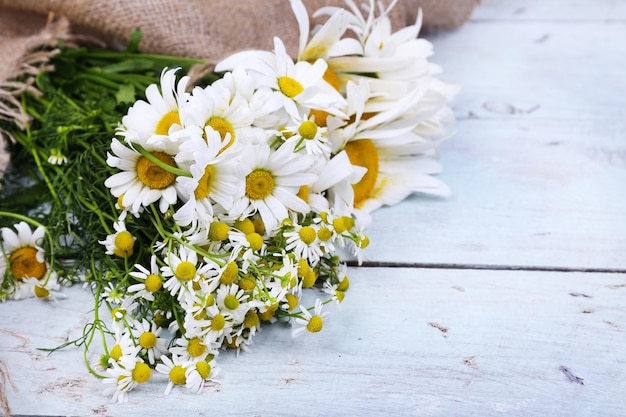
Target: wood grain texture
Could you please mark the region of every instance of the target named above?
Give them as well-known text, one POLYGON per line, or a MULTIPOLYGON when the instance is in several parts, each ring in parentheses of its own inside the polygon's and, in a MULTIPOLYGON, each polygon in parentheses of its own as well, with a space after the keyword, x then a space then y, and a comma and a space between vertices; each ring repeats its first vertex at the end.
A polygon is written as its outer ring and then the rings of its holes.
POLYGON ((0 306, 5 323, 2 327, 0 351, 20 392, 9 391, 10 402, 15 414, 78 415, 189 415, 254 416, 395 415, 422 416, 481 415, 567 416, 617 416, 626 414, 626 399, 622 396, 626 377, 623 347, 626 342, 625 274, 548 273, 544 272, 354 268, 349 271, 353 285, 340 311, 334 311, 320 334, 292 340, 289 326, 269 325, 256 337, 252 353, 241 353, 237 359, 232 351, 221 354, 219 383, 209 385, 199 397, 179 389, 164 398, 165 380, 158 379, 133 391, 127 405, 112 404, 102 393, 103 385, 86 373, 79 350, 71 348, 49 355, 34 348, 52 346, 81 334, 91 302, 79 287, 66 291, 71 297, 61 303, 42 303, 36 299, 23 301, 19 310, 0 306))
POLYGON ((589 416, 626 416, 626 358, 626 217, 626 123, 626 79, 623 40, 626 35, 626 1, 533 0, 522 3, 483 0, 470 21, 457 31, 428 34, 435 46, 433 61, 444 66, 446 79, 464 86, 453 107, 459 119, 458 134, 441 146, 442 179, 455 190, 448 201, 415 195, 398 206, 377 211, 369 232, 372 244, 365 254, 368 263, 390 265, 384 268, 350 268, 351 287, 341 311, 333 312, 322 333, 292 340, 289 326, 266 326, 255 339, 252 353, 220 355, 221 375, 198 397, 179 390, 164 398, 165 381, 154 381, 132 392, 129 405, 112 404, 102 393, 103 385, 85 371, 80 348, 68 348, 50 355, 36 348, 50 348, 81 336, 94 301, 79 286, 64 291, 70 298, 52 304, 31 300, 0 304, 0 355, 19 391, 4 383, 14 415, 99 415, 104 416, 165 415, 232 416, 589 416), (584 272, 553 272, 558 269, 584 272))

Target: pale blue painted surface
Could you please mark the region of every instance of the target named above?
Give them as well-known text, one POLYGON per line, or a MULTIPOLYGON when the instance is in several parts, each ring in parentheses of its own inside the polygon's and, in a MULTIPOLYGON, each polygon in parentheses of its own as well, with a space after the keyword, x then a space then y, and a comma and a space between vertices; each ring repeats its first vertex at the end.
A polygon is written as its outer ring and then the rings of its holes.
POLYGON ((26 415, 142 415, 271 416, 275 415, 538 416, 626 416, 626 301, 626 98, 626 48, 626 1, 535 0, 523 3, 484 0, 471 21, 457 31, 431 34, 436 53, 433 60, 444 67, 447 79, 465 87, 454 105, 459 121, 457 135, 442 146, 443 178, 456 192, 449 201, 414 197, 396 207, 377 211, 370 233, 372 243, 365 256, 370 261, 437 264, 438 268, 351 268, 351 286, 341 311, 334 312, 321 334, 292 341, 289 328, 268 325, 255 339, 254 352, 238 356, 228 352, 220 355, 220 381, 198 396, 175 390, 168 398, 161 395, 166 383, 153 382, 132 392, 128 405, 109 404, 101 383, 86 372, 80 349, 68 349, 49 355, 35 348, 55 346, 79 336, 90 316, 91 296, 78 287, 64 291, 69 298, 53 304, 30 300, 0 304, 0 356, 18 390, 5 383, 12 413, 26 415), (512 271, 471 269, 472 264, 492 268, 539 268, 545 271, 512 271), (553 272, 554 268, 588 270, 584 272, 553 272))

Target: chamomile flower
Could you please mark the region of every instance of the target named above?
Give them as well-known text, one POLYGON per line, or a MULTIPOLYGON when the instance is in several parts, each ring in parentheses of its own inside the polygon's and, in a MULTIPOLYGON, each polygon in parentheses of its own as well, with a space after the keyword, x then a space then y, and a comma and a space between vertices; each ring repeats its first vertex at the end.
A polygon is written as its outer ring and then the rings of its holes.
POLYGON ((312 225, 303 226, 298 224, 295 224, 292 231, 288 231, 282 234, 286 239, 285 251, 293 252, 297 258, 306 258, 311 265, 316 266, 323 253, 321 249, 320 242, 317 235, 317 227, 312 225))
POLYGON ((177 177, 183 199, 187 201, 173 217, 181 227, 200 222, 200 227, 206 227, 210 224, 213 214, 213 202, 219 204, 223 209, 228 210, 232 207, 234 199, 240 198, 244 191, 243 177, 238 174, 237 163, 237 152, 230 149, 224 150, 230 137, 229 132, 223 141, 219 132, 210 127, 203 129, 191 127, 187 129, 189 133, 188 140, 183 143, 176 158, 180 165, 191 173, 191 177, 177 177))
POLYGON ((159 201, 159 210, 163 213, 178 200, 178 184, 176 180, 180 172, 174 158, 178 149, 170 149, 155 147, 148 145, 142 148, 125 146, 118 140, 114 138, 111 143, 111 149, 114 154, 109 153, 107 159, 108 165, 121 171, 109 177, 105 182, 105 186, 110 189, 113 196, 122 198, 121 205, 132 213, 139 213, 141 209, 159 201))
POLYGON ((127 114, 122 119, 122 124, 118 133, 129 143, 134 142, 145 145, 149 139, 162 139, 181 127, 180 114, 181 107, 186 103, 189 96, 185 89, 190 77, 184 76, 176 84, 176 73, 179 68, 171 69, 166 68, 162 72, 159 86, 152 84, 145 90, 147 101, 139 100, 129 109, 127 114))
POLYGON ((272 94, 268 97, 270 106, 280 103, 285 112, 293 117, 313 109, 323 110, 336 115, 343 114, 340 110, 345 102, 343 97, 323 78, 327 68, 326 61, 318 60, 313 63, 302 61, 294 62, 286 52, 283 42, 278 38, 274 38, 274 54, 259 54, 255 51, 236 54, 219 63, 216 67, 217 71, 232 69, 240 67, 247 69, 253 77, 255 77, 260 87, 266 87, 272 89, 272 94))
POLYGON ((186 388, 192 392, 199 394, 207 381, 219 374, 220 369, 215 367, 215 360, 206 358, 204 360, 200 360, 193 362, 193 366, 189 366, 186 370, 186 388))
POLYGON ((163 287, 173 295, 178 296, 179 300, 183 298, 187 293, 189 295, 193 294, 193 282, 199 279, 198 271, 199 267, 198 262, 198 255, 194 250, 187 248, 181 247, 178 254, 171 252, 167 254, 164 260, 166 265, 161 268, 162 276, 167 279, 163 287))
POLYGON ((309 212, 309 205, 296 195, 301 187, 312 183, 318 178, 307 170, 314 161, 305 155, 298 155, 293 152, 293 146, 284 143, 278 150, 272 152, 268 144, 251 148, 242 153, 242 167, 246 173, 245 195, 233 206, 233 213, 245 213, 251 208, 258 212, 267 230, 270 234, 279 223, 289 215, 289 210, 301 213, 309 212))
POLYGON ((16 300, 21 298, 34 297, 46 300, 56 300, 60 298, 65 298, 64 294, 59 293, 60 287, 58 282, 56 273, 52 272, 46 280, 40 280, 36 278, 25 278, 20 284, 13 297, 16 300))
POLYGON ((154 323, 145 319, 140 321, 135 321, 131 331, 135 340, 141 349, 138 353, 148 356, 148 361, 151 365, 155 363, 155 357, 159 357, 167 352, 167 340, 159 336, 163 329, 154 323))
POLYGON ((131 285, 127 288, 127 293, 134 293, 133 297, 145 299, 149 301, 154 301, 154 294, 163 287, 163 279, 161 278, 156 256, 152 255, 150 262, 150 270, 139 264, 135 264, 135 268, 139 271, 130 272, 129 275, 139 281, 139 283, 131 285))
POLYGON ((247 312, 251 306, 248 300, 249 297, 244 290, 239 288, 235 283, 231 285, 221 285, 217 290, 217 305, 220 310, 233 317, 233 321, 237 323, 242 322, 247 312))
POLYGON ((121 221, 113 223, 115 233, 107 236, 105 240, 98 242, 106 247, 106 254, 111 255, 115 255, 122 258, 132 256, 134 249, 134 244, 137 238, 127 231, 125 223, 121 221))
POLYGON ((157 364, 155 370, 160 373, 168 376, 169 381, 164 392, 165 395, 169 395, 175 385, 185 386, 187 382, 186 372, 190 369, 195 368, 195 364, 191 361, 185 359, 177 355, 172 355, 171 360, 169 356, 164 355, 160 357, 161 363, 157 364))
POLYGON ((317 299, 315 303, 314 311, 313 315, 309 310, 301 306, 301 311, 304 318, 297 318, 295 322, 301 326, 296 328, 292 332, 292 337, 298 337, 306 332, 315 333, 322 330, 324 322, 328 316, 329 312, 322 312, 323 306, 321 300, 317 299))
POLYGON ((294 152, 298 152, 303 151, 308 154, 326 158, 330 156, 331 150, 326 134, 326 127, 317 126, 314 115, 310 120, 308 117, 299 117, 292 120, 295 125, 288 126, 280 132, 284 135, 289 135, 285 143, 294 144, 294 152))
POLYGON ((14 225, 15 231, 10 228, 4 227, 1 230, 3 245, 3 251, 8 261, 7 265, 16 280, 23 280, 27 278, 35 278, 39 280, 45 277, 48 272, 49 267, 44 258, 44 251, 41 245, 45 232, 44 226, 39 226, 33 231, 26 222, 20 222, 14 225))
MULTIPOLYGON (((194 88, 188 104, 181 114, 182 119, 187 126, 192 125, 200 127, 203 131, 208 127, 221 135, 217 142, 221 145, 217 150, 222 152, 239 142, 246 144, 245 138, 247 130, 251 128, 254 116, 244 95, 238 93, 236 85, 233 91, 226 83, 218 81, 204 88, 198 87, 194 88)), ((207 137, 207 141, 215 139, 207 137)))
POLYGON ((52 164, 53 165, 63 165, 68 162, 67 161, 67 157, 58 149, 54 148, 50 150, 50 155, 48 158, 48 163, 52 164))
POLYGON ((102 297, 108 302, 114 304, 120 304, 124 299, 127 293, 122 289, 117 288, 116 284, 109 282, 106 287, 102 291, 102 297))

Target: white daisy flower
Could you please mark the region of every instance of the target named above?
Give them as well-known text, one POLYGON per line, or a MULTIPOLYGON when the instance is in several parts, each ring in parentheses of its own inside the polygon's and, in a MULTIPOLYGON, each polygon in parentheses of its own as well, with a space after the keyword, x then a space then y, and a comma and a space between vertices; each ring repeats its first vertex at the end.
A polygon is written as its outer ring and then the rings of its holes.
POLYGON ((174 156, 177 150, 169 150, 148 145, 144 148, 145 155, 136 149, 127 147, 114 138, 111 144, 112 154, 108 154, 107 164, 122 171, 114 174, 105 181, 105 186, 111 189, 112 196, 122 197, 121 205, 132 213, 139 213, 142 208, 158 201, 160 210, 163 214, 169 207, 177 202, 178 193, 177 189, 178 183, 175 179, 184 172, 178 169, 174 156))
POLYGON ((177 296, 179 301, 187 294, 193 294, 193 282, 199 280, 198 269, 198 255, 194 250, 181 246, 178 254, 171 252, 167 254, 164 260, 166 265, 160 268, 164 278, 168 278, 163 287, 168 290, 172 296, 177 296))
POLYGON ((127 292, 131 294, 134 293, 133 297, 138 298, 142 298, 150 301, 154 301, 154 294, 163 287, 163 281, 160 275, 160 271, 157 263, 157 259, 155 255, 152 255, 150 263, 150 270, 139 264, 135 264, 135 268, 139 271, 130 272, 129 275, 141 282, 131 285, 127 288, 127 292))
POLYGON ((251 75, 256 78, 260 87, 269 87, 273 92, 269 98, 269 105, 274 107, 278 101, 286 112, 293 117, 297 117, 301 113, 307 113, 312 109, 323 110, 336 115, 343 114, 340 110, 345 104, 343 97, 323 78, 327 68, 326 61, 318 60, 312 64, 305 61, 294 62, 286 52, 283 42, 279 38, 274 38, 274 54, 266 54, 255 51, 235 54, 215 66, 217 71, 227 70, 239 67, 248 69, 251 75))
POLYGON ((15 231, 10 228, 4 227, 1 229, 4 255, 8 261, 7 265, 16 280, 23 280, 27 278, 35 278, 39 280, 44 278, 48 272, 49 267, 44 258, 44 251, 41 245, 45 233, 45 229, 42 225, 32 231, 29 225, 25 222, 19 222, 13 226, 15 231))
POLYGON ((148 361, 151 365, 155 363, 155 357, 159 357, 167 352, 167 339, 160 337, 163 328, 156 325, 156 323, 144 319, 140 321, 134 321, 131 333, 141 349, 139 353, 143 355, 148 355, 148 361))
POLYGON ((122 364, 112 360, 110 360, 110 367, 105 370, 108 376, 103 379, 103 383, 112 386, 104 390, 105 395, 112 395, 112 402, 125 403, 128 401, 128 392, 135 388, 140 383, 146 382, 150 378, 151 370, 149 366, 141 362, 135 362, 129 361, 122 364))
POLYGON ((60 287, 56 273, 52 272, 46 280, 40 280, 36 278, 26 278, 19 284, 19 288, 14 295, 14 299, 19 299, 33 296, 40 299, 51 300, 56 300, 61 298, 65 298, 65 295, 59 293, 60 287))
POLYGON ((302 213, 308 212, 310 208, 302 199, 296 196, 300 187, 311 184, 318 178, 307 171, 314 161, 305 155, 298 155, 293 152, 293 146, 285 144, 272 153, 268 145, 260 145, 245 151, 242 155, 242 168, 246 174, 245 194, 233 207, 233 213, 245 213, 251 208, 257 211, 265 225, 267 232, 271 234, 273 230, 283 219, 288 218, 289 210, 302 213))
POLYGON ((244 290, 239 288, 235 283, 231 285, 221 285, 217 290, 216 299, 218 307, 220 310, 232 316, 235 323, 238 324, 242 322, 247 312, 251 307, 248 301, 249 296, 245 292, 244 290))
POLYGON ((58 149, 54 148, 50 150, 50 157, 49 155, 47 162, 53 165, 63 165, 68 162, 67 161, 67 157, 58 149))
POLYGON ((126 292, 116 287, 116 284, 109 282, 106 287, 102 290, 101 296, 108 302, 112 304, 121 304, 124 299, 126 295, 126 292))
POLYGON ((186 368, 186 388, 195 393, 199 394, 204 386, 205 382, 219 375, 220 369, 215 367, 215 359, 210 360, 199 360, 194 362, 194 366, 186 368))
POLYGON ((294 253, 298 259, 305 258, 312 266, 316 266, 323 254, 317 234, 317 226, 311 225, 303 226, 299 224, 295 224, 292 231, 285 232, 283 235, 286 239, 286 243, 285 250, 294 253))
POLYGON ((306 332, 315 333, 322 330, 324 321, 327 317, 329 313, 327 312, 322 312, 323 306, 321 300, 317 299, 315 303, 314 314, 312 314, 305 308, 301 306, 301 311, 304 318, 297 318, 295 322, 301 326, 296 328, 292 332, 292 337, 297 337, 306 332))
POLYGON ((310 120, 307 116, 302 116, 291 120, 295 125, 285 127, 281 132, 285 136, 289 136, 285 143, 293 144, 294 148, 294 152, 299 152, 304 150, 307 154, 326 158, 330 157, 331 149, 326 134, 326 127, 321 127, 316 124, 314 115, 310 120))
POLYGON ((122 221, 117 221, 113 225, 115 233, 108 235, 106 239, 98 242, 106 247, 106 255, 115 255, 122 258, 132 256, 134 249, 134 244, 137 238, 127 231, 125 223, 122 221))
POLYGON ((176 73, 179 68, 171 69, 166 68, 162 72, 159 86, 152 84, 145 90, 147 101, 139 100, 129 109, 127 114, 122 119, 122 124, 118 133, 125 138, 127 142, 138 142, 145 146, 149 139, 162 139, 181 127, 180 110, 187 101, 189 94, 184 91, 190 77, 184 76, 176 84, 176 73))
POLYGON ((230 132, 223 141, 220 133, 207 126, 202 137, 202 130, 198 128, 187 128, 190 134, 187 141, 181 145, 180 150, 175 159, 183 168, 191 173, 192 177, 177 177, 183 199, 188 201, 174 214, 174 218, 182 227, 200 222, 200 227, 207 227, 212 220, 213 212, 213 202, 220 204, 225 210, 229 210, 233 204, 233 200, 239 198, 243 195, 245 186, 243 177, 239 173, 236 158, 238 154, 230 149, 223 151, 225 144, 230 139, 230 132))
POLYGON ((171 360, 169 356, 163 355, 160 359, 162 363, 157 364, 155 370, 160 373, 168 376, 169 381, 164 392, 165 395, 169 395, 175 385, 185 386, 187 381, 186 373, 188 369, 195 368, 195 364, 191 361, 185 360, 181 357, 173 354, 171 360))
POLYGON ((207 126, 220 134, 219 142, 221 146, 218 150, 222 152, 241 140, 245 141, 245 132, 251 128, 254 116, 244 95, 237 91, 238 84, 218 81, 204 88, 195 87, 189 100, 189 104, 185 106, 181 114, 183 122, 188 126, 193 125, 199 127, 204 131, 207 126), (231 91, 230 87, 236 88, 231 91))

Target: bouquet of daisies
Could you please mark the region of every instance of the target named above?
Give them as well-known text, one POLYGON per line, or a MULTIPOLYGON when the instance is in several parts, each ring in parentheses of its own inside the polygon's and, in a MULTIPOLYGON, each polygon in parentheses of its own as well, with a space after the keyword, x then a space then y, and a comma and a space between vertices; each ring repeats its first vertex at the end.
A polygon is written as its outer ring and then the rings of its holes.
MULTIPOLYGON (((206 382, 217 374, 216 359, 222 347, 245 350, 264 323, 293 320, 293 336, 321 330, 327 316, 326 305, 342 301, 349 286, 345 257, 357 257, 369 243, 363 229, 371 222, 370 213, 381 206, 395 204, 414 192, 448 195, 449 189, 432 175, 441 171, 433 156, 454 117, 447 105, 457 90, 435 78, 441 70, 426 60, 432 53, 432 44, 418 37, 421 22, 392 33, 387 11, 372 4, 363 11, 348 0, 346 9, 329 7, 316 12, 329 18, 311 34, 308 13, 300 0, 290 1, 301 30, 297 59, 289 57, 281 40, 276 37, 273 51, 240 51, 216 65, 217 81, 193 87, 179 68, 164 68, 158 82, 145 88, 145 98, 134 101, 116 128, 106 155, 92 158, 102 179, 98 196, 103 202, 83 201, 102 232, 96 237, 105 256, 92 259, 90 267, 80 266, 73 271, 95 289, 96 317, 81 340, 88 351, 95 333, 101 332, 103 341, 98 363, 89 365, 90 371, 110 385, 106 391, 117 401, 126 401, 128 391, 162 373, 167 380, 166 394, 176 385, 199 393, 206 382), (305 305, 304 292, 312 287, 315 301, 305 305), (108 307, 110 318, 101 317, 103 305, 108 307)), ((47 261, 43 238, 58 240, 41 225, 25 218, 17 226, 3 228, 5 280, 13 279, 15 298, 33 294, 43 299, 58 294, 58 267, 47 261)), ((51 165, 67 163, 67 156, 57 150, 48 160, 51 165)), ((82 221, 77 213, 67 213, 73 223, 82 221)))

